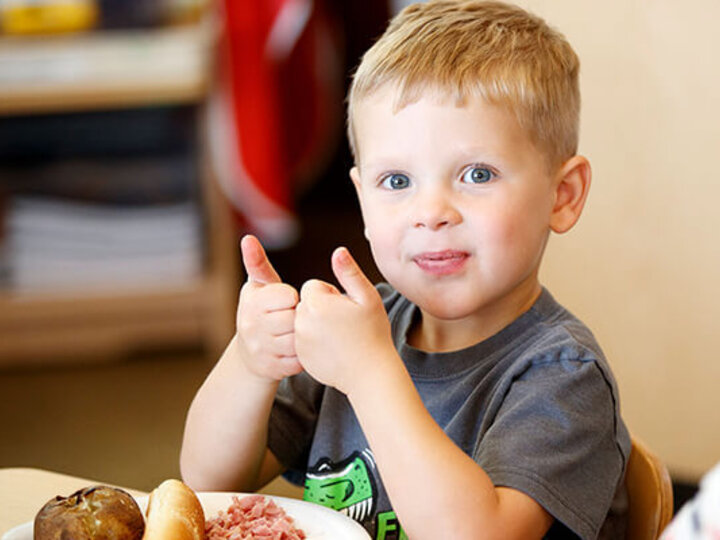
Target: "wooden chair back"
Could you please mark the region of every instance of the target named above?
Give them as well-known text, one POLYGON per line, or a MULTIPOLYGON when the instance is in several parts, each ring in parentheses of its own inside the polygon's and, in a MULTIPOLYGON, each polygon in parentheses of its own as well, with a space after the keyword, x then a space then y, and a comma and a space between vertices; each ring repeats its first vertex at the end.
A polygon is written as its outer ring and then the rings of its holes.
POLYGON ((631 453, 627 468, 626 479, 629 501, 629 518, 626 539, 631 540, 656 540, 673 517, 673 499, 672 484, 667 468, 642 442, 633 437, 631 453))

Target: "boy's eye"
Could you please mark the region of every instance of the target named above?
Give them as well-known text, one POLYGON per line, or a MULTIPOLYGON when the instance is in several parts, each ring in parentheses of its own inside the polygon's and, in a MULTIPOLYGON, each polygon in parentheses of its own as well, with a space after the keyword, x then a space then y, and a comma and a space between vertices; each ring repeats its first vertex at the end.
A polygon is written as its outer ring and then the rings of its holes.
POLYGON ((387 176, 382 180, 382 186, 389 189, 394 190, 404 189, 410 186, 410 180, 405 174, 395 173, 387 176))
POLYGON ((480 184, 485 183, 489 181, 493 178, 494 174, 492 171, 487 168, 483 167, 470 167, 463 173, 462 180, 464 183, 475 184, 480 184))

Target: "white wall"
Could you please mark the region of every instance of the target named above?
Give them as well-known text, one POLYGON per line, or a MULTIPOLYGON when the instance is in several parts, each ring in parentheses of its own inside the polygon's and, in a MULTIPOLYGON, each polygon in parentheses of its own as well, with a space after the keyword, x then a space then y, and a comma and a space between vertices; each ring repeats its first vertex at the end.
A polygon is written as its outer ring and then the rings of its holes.
POLYGON ((581 153, 589 157, 595 171, 589 201, 580 223, 571 233, 551 239, 542 278, 553 294, 591 326, 608 354, 620 384, 623 411, 631 431, 643 438, 680 478, 695 479, 720 459, 720 240, 719 183, 720 131, 720 3, 715 0, 604 0, 521 0, 517 3, 540 15, 566 35, 581 58, 583 103, 581 153))

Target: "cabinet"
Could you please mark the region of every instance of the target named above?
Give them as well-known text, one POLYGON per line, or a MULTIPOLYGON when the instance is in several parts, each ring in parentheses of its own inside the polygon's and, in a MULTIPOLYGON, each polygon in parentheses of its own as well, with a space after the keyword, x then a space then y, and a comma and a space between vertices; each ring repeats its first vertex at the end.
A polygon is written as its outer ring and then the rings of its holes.
POLYGON ((59 290, 40 293, 20 293, 0 288, 0 365, 110 359, 135 351, 171 347, 202 346, 215 356, 233 332, 238 282, 237 244, 230 210, 213 180, 202 128, 202 110, 210 85, 215 31, 208 23, 149 30, 111 31, 48 37, 0 37, 0 118, 11 116, 129 108, 157 105, 198 105, 198 136, 201 160, 199 179, 201 189, 204 254, 203 271, 198 279, 179 285, 97 290, 90 294, 59 290))

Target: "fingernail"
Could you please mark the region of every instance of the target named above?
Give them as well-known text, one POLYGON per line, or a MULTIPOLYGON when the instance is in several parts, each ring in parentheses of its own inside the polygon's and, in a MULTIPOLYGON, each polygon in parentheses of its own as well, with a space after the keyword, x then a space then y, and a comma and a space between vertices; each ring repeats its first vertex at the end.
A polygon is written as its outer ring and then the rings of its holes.
POLYGON ((339 261, 340 262, 344 265, 352 264, 351 263, 351 258, 348 249, 344 247, 341 247, 337 249, 337 255, 336 255, 339 261))

